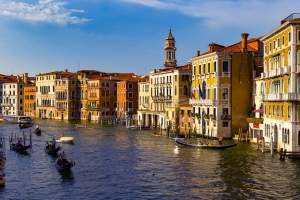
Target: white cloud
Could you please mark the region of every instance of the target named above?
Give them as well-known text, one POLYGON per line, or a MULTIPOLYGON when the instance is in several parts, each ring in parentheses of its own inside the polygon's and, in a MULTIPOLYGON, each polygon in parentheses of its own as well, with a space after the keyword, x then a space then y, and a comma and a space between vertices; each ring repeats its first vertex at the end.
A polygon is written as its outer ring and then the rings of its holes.
POLYGON ((212 28, 228 26, 229 25, 244 26, 256 23, 265 24, 263 23, 268 23, 271 21, 278 20, 278 22, 294 12, 296 8, 300 6, 300 0, 284 0, 286 1, 278 0, 267 1, 265 0, 233 0, 119 0, 124 2, 138 4, 158 9, 172 10, 177 11, 186 15, 204 20, 204 24, 208 27, 212 28))
POLYGON ((68 4, 67 2, 48 0, 40 0, 35 4, 31 4, 22 2, 18 2, 9 0, 0 0, 0 15, 8 16, 11 17, 23 20, 32 21, 38 21, 55 23, 62 24, 76 24, 85 22, 90 20, 83 18, 79 18, 71 14, 84 12, 83 10, 67 9, 64 6, 68 4))

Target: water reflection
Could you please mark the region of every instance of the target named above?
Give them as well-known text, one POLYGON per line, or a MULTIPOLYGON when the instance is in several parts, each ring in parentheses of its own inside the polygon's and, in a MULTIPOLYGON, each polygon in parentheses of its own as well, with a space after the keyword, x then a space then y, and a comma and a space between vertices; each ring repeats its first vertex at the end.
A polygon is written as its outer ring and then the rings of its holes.
POLYGON ((61 177, 61 183, 63 184, 67 183, 73 185, 75 182, 74 178, 75 179, 73 172, 71 171, 73 170, 68 170, 64 171, 59 171, 59 173, 61 177))

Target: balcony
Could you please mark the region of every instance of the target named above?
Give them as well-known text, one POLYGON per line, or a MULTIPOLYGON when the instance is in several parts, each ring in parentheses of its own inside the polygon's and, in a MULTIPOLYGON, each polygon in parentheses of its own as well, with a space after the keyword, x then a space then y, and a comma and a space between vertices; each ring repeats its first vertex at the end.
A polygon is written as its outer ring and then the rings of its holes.
POLYGON ((298 93, 279 93, 277 94, 262 94, 262 101, 299 101, 300 99, 300 94, 298 93))
POLYGON ((230 73, 228 72, 222 72, 222 77, 230 77, 230 73))
POLYGON ((194 105, 199 105, 212 106, 216 106, 217 104, 217 100, 205 99, 189 99, 189 104, 194 105))
POLYGON ((13 105, 9 103, 3 103, 2 102, 1 107, 12 107, 13 105))
POLYGON ((149 104, 148 106, 148 103, 143 103, 145 104, 142 104, 144 108, 148 108, 149 104))
POLYGON ((210 76, 214 78, 217 77, 217 72, 213 72, 210 74, 212 75, 210 76))

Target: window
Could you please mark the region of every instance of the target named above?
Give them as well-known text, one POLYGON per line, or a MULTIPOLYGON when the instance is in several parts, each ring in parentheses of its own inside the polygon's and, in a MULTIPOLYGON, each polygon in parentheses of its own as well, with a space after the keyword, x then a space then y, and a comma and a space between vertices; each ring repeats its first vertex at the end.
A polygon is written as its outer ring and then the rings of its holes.
POLYGON ((223 61, 223 66, 222 71, 225 72, 229 72, 229 66, 228 61, 223 61))
POLYGON ((204 64, 203 67, 203 72, 205 75, 206 71, 206 64, 204 64))
POLYGON ((222 99, 227 100, 228 98, 228 88, 223 88, 222 91, 222 99))
POLYGON ((282 44, 284 47, 284 39, 285 39, 283 35, 282 37, 282 44))
POLYGON ((128 98, 133 98, 133 93, 131 92, 128 93, 128 98))
POLYGON ((129 83, 128 86, 129 89, 132 89, 133 88, 133 84, 131 83, 129 83))
POLYGON ((279 49, 280 45, 280 38, 278 38, 277 42, 277 46, 279 49))
POLYGON ((172 58, 172 53, 170 52, 168 52, 168 60, 171 60, 172 58))
POLYGON ((210 63, 208 63, 208 71, 207 71, 209 74, 210 70, 210 63))
POLYGON ((214 63, 214 72, 216 72, 216 60, 214 63))
POLYGON ((272 44, 270 42, 269 47, 269 51, 272 51, 272 44))
POLYGON ((228 127, 228 122, 223 122, 223 127, 228 127))
POLYGON ((291 42, 291 32, 289 32, 288 35, 288 42, 291 42))

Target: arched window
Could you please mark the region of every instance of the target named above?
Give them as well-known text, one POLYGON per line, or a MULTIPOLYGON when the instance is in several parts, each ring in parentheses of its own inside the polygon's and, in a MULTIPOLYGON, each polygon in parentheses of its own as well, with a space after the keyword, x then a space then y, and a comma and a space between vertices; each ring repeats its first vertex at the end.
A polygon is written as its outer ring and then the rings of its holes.
POLYGON ((109 90, 106 90, 106 96, 109 96, 109 90))

